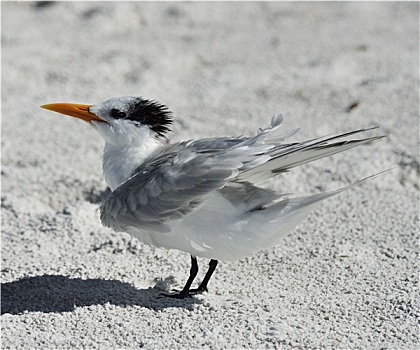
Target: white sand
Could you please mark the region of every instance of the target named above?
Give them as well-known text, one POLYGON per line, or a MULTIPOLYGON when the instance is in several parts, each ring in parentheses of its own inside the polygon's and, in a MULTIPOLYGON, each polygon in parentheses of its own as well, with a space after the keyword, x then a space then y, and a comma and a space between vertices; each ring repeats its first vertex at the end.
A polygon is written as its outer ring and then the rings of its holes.
MULTIPOLYGON (((129 3, 55 3, 43 6, 25 2, 2 2, 2 268, 1 305, 2 345, 3 349, 58 348, 301 348, 419 348, 417 322, 419 317, 418 272, 418 196, 419 175, 418 144, 419 121, 418 116, 419 3, 129 3), (259 128, 267 125, 273 113, 282 112, 285 116, 284 130, 302 127, 297 140, 378 125, 388 138, 296 169, 273 184, 278 190, 300 194, 338 188, 358 179, 394 167, 394 171, 323 203, 279 246, 238 262, 221 263, 210 283, 210 293, 183 301, 158 298, 159 290, 182 287, 189 272, 188 254, 145 247, 125 234, 114 233, 100 226, 97 207, 106 188, 101 172, 102 139, 84 123, 40 109, 40 104, 60 101, 94 103, 119 95, 140 95, 166 103, 182 121, 176 139, 221 135, 253 134, 259 128), (355 101, 359 105, 348 113, 345 109, 355 101)), ((209 262, 200 260, 200 279, 209 262)))

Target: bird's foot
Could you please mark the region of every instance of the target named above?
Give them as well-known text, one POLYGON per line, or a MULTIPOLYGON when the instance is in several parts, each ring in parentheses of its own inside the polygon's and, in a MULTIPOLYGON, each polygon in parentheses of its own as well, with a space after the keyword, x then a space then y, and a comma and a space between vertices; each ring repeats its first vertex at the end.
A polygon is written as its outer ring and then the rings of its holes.
POLYGON ((177 299, 184 299, 193 295, 188 292, 190 291, 186 291, 182 290, 183 291, 173 294, 161 293, 160 295, 161 297, 165 297, 177 299))
POLYGON ((207 287, 199 287, 195 289, 192 289, 189 291, 190 295, 202 294, 208 292, 208 291, 207 287))
POLYGON ((188 297, 192 297, 193 295, 202 294, 209 291, 208 290, 207 287, 199 287, 195 289, 191 289, 188 291, 183 290, 179 292, 175 290, 173 291, 178 293, 173 294, 161 293, 160 296, 165 297, 173 298, 178 299, 183 299, 188 297))

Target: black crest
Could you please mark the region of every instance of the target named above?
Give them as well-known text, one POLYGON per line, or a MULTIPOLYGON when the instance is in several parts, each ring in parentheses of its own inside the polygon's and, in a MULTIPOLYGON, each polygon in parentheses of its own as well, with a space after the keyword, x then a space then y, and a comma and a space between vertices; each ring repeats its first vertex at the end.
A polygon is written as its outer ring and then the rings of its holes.
POLYGON ((142 125, 148 125, 159 137, 163 137, 165 133, 171 130, 170 126, 173 122, 171 113, 167 107, 156 101, 139 98, 136 102, 131 105, 127 113, 116 109, 111 110, 112 117, 119 119, 123 118, 126 119, 131 120, 142 125))

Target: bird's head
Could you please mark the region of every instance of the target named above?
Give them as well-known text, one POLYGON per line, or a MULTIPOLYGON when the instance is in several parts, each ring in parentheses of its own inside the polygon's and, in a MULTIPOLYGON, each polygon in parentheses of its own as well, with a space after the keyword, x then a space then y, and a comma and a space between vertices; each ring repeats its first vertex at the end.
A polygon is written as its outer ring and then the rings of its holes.
POLYGON ((168 132, 173 121, 171 114, 167 107, 155 101, 145 99, 141 97, 125 96, 127 97, 120 97, 112 98, 100 104, 94 105, 67 103, 56 103, 43 105, 40 107, 84 120, 94 126, 107 142, 121 142, 123 139, 131 143, 133 138, 138 138, 140 134, 153 136, 156 138, 163 137, 168 132))

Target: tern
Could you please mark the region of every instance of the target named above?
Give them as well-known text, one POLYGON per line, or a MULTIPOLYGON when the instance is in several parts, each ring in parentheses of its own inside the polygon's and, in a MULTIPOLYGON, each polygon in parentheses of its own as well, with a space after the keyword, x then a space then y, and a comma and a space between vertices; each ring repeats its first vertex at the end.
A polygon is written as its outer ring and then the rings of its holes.
POLYGON ((170 131, 173 120, 172 114, 166 106, 154 100, 134 96, 114 97, 98 105, 67 103, 45 104, 42 108, 81 119, 89 123, 103 138, 105 142, 102 167, 105 180, 111 191, 100 207, 100 218, 103 225, 119 232, 126 232, 147 245, 179 250, 191 254, 190 276, 180 293, 165 295, 180 299, 207 291, 208 283, 219 261, 236 260, 277 245, 315 207, 322 201, 376 176, 371 176, 338 190, 291 198, 284 194, 260 186, 264 181, 287 172, 294 167, 374 141, 384 136, 353 138, 354 135, 363 133, 376 128, 360 129, 336 135, 317 138, 302 142, 284 142, 300 129, 279 136, 276 132, 283 120, 282 114, 274 114, 268 127, 259 129, 254 136, 204 138, 173 143, 166 142, 165 135, 170 131), (197 289, 190 289, 198 271, 197 257, 210 259, 208 271, 197 289))

